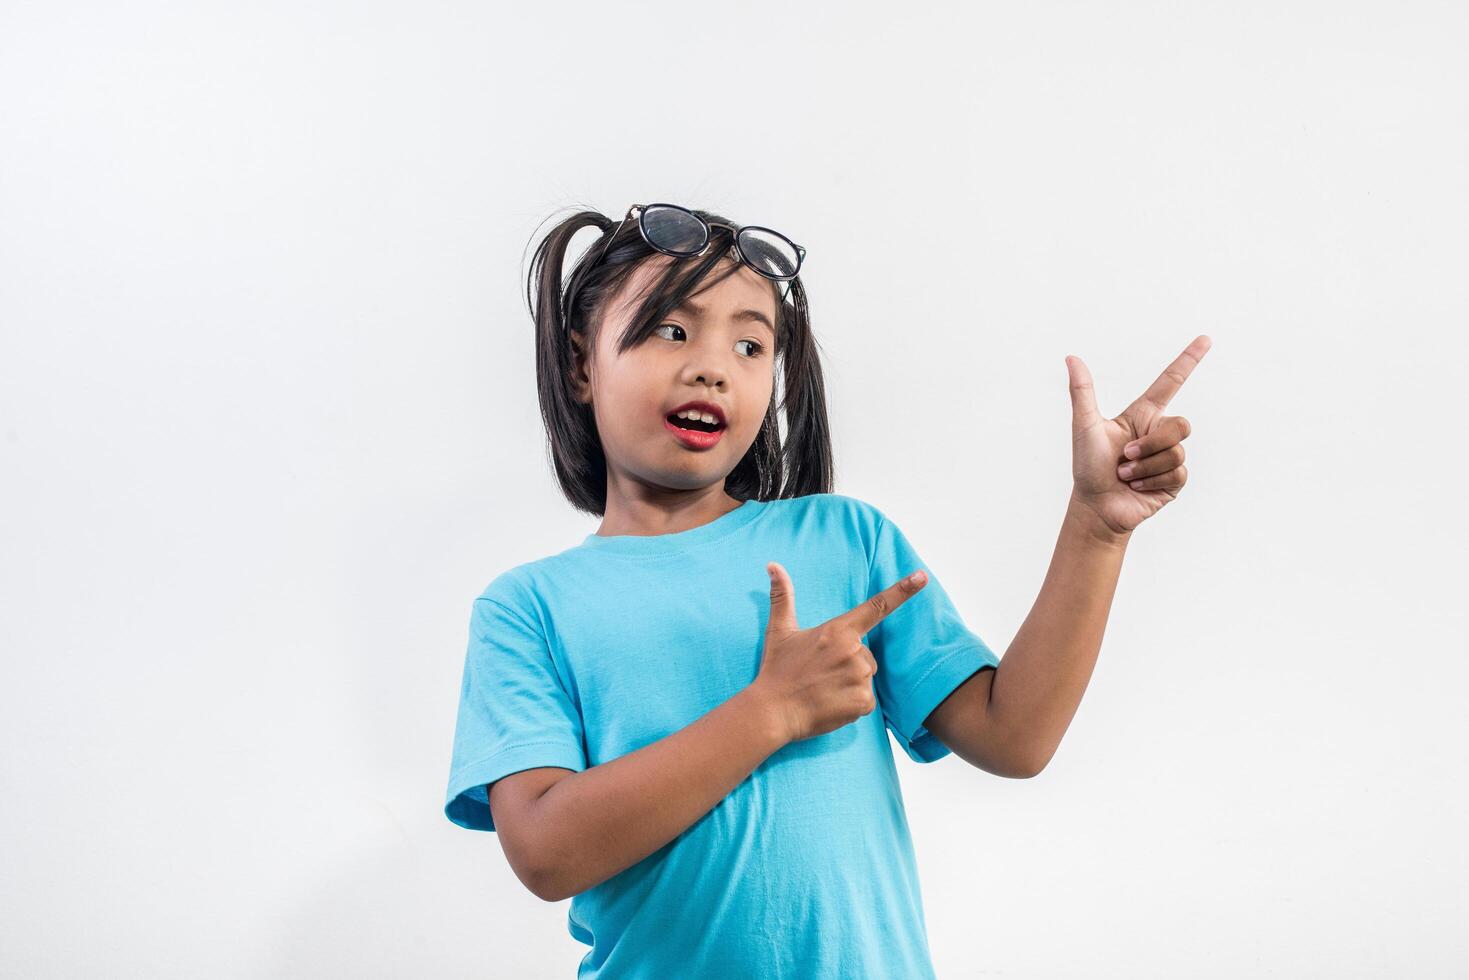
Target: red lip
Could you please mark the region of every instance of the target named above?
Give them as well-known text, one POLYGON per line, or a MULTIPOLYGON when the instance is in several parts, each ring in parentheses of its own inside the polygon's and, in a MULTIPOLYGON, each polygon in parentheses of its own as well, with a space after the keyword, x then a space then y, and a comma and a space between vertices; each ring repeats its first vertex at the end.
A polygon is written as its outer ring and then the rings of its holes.
POLYGON ((711 448, 717 444, 723 435, 724 429, 708 432, 680 428, 672 423, 665 416, 664 423, 665 427, 686 447, 692 449, 702 450, 711 448))

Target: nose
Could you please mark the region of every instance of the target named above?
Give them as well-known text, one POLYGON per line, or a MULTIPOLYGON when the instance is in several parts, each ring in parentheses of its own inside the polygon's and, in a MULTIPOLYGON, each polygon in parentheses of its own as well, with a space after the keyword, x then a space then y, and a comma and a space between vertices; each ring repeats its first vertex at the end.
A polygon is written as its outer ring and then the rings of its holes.
MULTIPOLYGON (((695 383, 713 387, 723 391, 727 387, 730 371, 727 365, 722 362, 720 353, 714 349, 714 344, 704 342, 692 343, 686 348, 688 355, 684 370, 685 377, 695 383)), ((731 349, 727 356, 732 357, 736 356, 731 349)))

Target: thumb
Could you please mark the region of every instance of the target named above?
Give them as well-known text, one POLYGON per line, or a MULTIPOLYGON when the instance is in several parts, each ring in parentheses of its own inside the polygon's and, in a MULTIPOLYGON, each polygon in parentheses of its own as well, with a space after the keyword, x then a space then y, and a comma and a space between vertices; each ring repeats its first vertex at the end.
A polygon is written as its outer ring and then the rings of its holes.
POLYGON ((1073 412, 1073 430, 1088 429, 1100 419, 1094 392, 1092 377, 1088 369, 1079 357, 1070 354, 1066 359, 1069 376, 1069 387, 1073 412))
POLYGON ((787 571, 776 562, 769 562, 765 568, 770 576, 770 611, 767 627, 767 633, 773 630, 784 631, 798 630, 795 608, 794 587, 787 571))

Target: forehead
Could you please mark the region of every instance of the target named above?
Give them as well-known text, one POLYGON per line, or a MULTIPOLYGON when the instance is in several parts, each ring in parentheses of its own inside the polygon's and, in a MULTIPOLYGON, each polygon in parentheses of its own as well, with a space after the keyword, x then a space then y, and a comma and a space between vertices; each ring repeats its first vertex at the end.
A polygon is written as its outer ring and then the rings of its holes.
MULTIPOLYGON (((731 258, 720 261, 687 298, 687 302, 698 307, 703 316, 715 321, 722 321, 743 310, 752 309, 763 313, 773 325, 776 321, 776 298, 771 281, 742 263, 737 270, 715 285, 708 285, 712 280, 726 273, 735 260, 731 258)), ((620 291, 609 304, 606 316, 609 322, 627 324, 655 282, 675 260, 670 256, 656 255, 644 261, 632 272, 620 291)))

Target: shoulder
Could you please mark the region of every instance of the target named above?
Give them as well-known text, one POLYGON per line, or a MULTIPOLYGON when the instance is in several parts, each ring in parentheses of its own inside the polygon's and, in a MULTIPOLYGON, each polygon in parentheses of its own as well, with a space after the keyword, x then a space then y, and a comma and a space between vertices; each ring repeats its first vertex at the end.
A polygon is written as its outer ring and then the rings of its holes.
POLYGON ((475 599, 475 607, 491 602, 532 623, 542 619, 541 613, 548 597, 556 592, 561 578, 560 572, 567 563, 566 552, 524 562, 506 569, 493 577, 475 599))
POLYGON ((856 546, 870 558, 875 552, 879 538, 888 519, 882 510, 867 501, 847 495, 834 493, 816 493, 798 497, 777 499, 768 502, 768 506, 775 507, 787 526, 813 531, 820 539, 842 541, 847 547, 856 546))
POLYGON ((846 522, 852 525, 875 528, 886 520, 885 514, 875 505, 855 497, 834 493, 815 493, 798 497, 778 499, 768 502, 773 506, 799 510, 825 520, 846 522))

